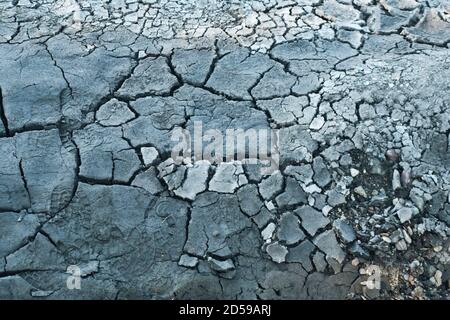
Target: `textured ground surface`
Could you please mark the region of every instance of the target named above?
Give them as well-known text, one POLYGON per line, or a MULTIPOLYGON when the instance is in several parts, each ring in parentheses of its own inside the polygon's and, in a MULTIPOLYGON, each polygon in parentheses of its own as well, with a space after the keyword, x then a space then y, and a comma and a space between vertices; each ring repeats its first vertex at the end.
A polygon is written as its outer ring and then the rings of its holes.
POLYGON ((297 0, 293 1, 95 0, 0 0, 0 298, 59 299, 95 298, 104 299, 144 298, 149 299, 219 298, 239 299, 410 298, 447 298, 450 275, 450 170, 450 3, 446 0, 297 0), (196 120, 211 128, 280 128, 280 171, 264 177, 257 168, 236 163, 183 165, 170 164, 170 134, 176 127, 191 128, 196 120), (82 270, 81 291, 66 288, 68 265, 78 265, 82 270), (381 268, 381 289, 371 289, 364 285, 371 264, 381 268))

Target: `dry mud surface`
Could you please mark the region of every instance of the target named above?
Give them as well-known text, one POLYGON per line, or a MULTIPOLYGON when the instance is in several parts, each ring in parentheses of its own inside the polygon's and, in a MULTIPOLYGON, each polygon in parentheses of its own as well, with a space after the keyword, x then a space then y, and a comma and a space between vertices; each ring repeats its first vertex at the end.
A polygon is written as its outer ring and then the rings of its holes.
POLYGON ((330 299, 447 299, 450 276, 450 148, 450 3, 446 0, 294 0, 290 1, 98 0, 0 0, 0 298, 35 299, 330 299), (280 129, 280 167, 272 175, 265 175, 256 167, 237 162, 172 164, 170 138, 175 128, 191 129, 197 120, 208 128, 265 128, 280 129), (79 267, 81 290, 67 287, 67 267, 73 265, 79 267))

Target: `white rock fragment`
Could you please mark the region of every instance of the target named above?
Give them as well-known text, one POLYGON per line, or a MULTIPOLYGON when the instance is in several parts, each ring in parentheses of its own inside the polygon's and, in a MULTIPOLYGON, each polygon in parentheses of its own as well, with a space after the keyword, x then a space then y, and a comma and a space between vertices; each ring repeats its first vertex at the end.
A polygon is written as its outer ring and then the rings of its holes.
POLYGON ((264 241, 271 239, 272 236, 275 229, 276 229, 276 225, 272 222, 266 226, 261 233, 263 240, 266 240, 264 241))
POLYGON ((413 210, 412 209, 407 207, 404 207, 399 210, 398 209, 397 213, 396 213, 401 223, 404 223, 408 221, 412 218, 413 214, 413 210))
POLYGON ((270 211, 274 210, 275 208, 275 206, 272 201, 267 201, 266 203, 265 201, 266 208, 270 211))
POLYGON ((350 173, 352 177, 357 177, 355 176, 359 175, 360 171, 354 168, 351 168, 350 171, 350 173))
POLYGON ((208 177, 208 173, 210 165, 209 161, 203 160, 195 163, 193 167, 188 168, 186 178, 180 188, 173 191, 178 196, 186 199, 193 200, 195 199, 196 195, 206 190, 206 186, 208 177))
POLYGON ((180 258, 178 265, 183 266, 189 268, 194 268, 198 263, 198 259, 197 257, 193 257, 186 254, 183 254, 180 258))
POLYGON ((408 250, 407 249, 407 245, 406 243, 403 239, 399 241, 395 244, 397 250, 402 251, 408 250))
POLYGON ((355 188, 354 191, 357 194, 365 198, 367 198, 367 194, 363 187, 361 186, 359 186, 355 188))
POLYGON ((309 127, 310 129, 315 130, 320 130, 323 126, 325 123, 325 121, 323 117, 321 116, 316 116, 318 117, 314 118, 309 127))
POLYGON ((286 256, 288 252, 287 248, 281 245, 277 242, 275 242, 267 246, 266 251, 274 262, 279 263, 281 263, 285 261, 286 256))
POLYGON ((244 174, 240 174, 238 178, 238 182, 239 186, 242 186, 248 183, 248 179, 247 178, 244 174))
POLYGON ((393 173, 392 184, 392 188, 394 191, 401 188, 401 185, 400 174, 398 170, 394 170, 393 173))
POLYGON ((439 270, 438 269, 433 277, 434 281, 433 281, 436 286, 436 287, 440 287, 442 284, 442 277, 443 273, 439 270))
POLYGON ((156 148, 152 147, 142 147, 141 149, 141 153, 143 158, 144 164, 147 166, 152 165, 157 158, 158 156, 158 152, 156 148))
POLYGON ((328 216, 329 212, 334 208, 328 205, 325 205, 322 209, 322 214, 323 212, 324 216, 328 216))
POLYGON ((304 186, 302 185, 303 190, 307 193, 311 194, 316 193, 321 193, 322 191, 322 189, 315 184, 311 184, 307 186, 304 186))
POLYGON ((233 193, 239 186, 239 173, 243 172, 241 164, 229 163, 221 163, 217 168, 215 173, 209 184, 209 190, 214 191, 221 193, 233 193))

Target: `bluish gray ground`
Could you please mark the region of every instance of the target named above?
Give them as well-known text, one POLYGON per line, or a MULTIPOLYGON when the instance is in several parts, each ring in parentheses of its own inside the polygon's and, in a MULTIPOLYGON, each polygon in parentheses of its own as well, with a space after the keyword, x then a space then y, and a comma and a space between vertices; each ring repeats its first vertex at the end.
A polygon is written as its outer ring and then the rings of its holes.
POLYGON ((274 299, 447 298, 450 283, 449 230, 450 222, 450 3, 446 1, 399 0, 191 1, 118 0, 106 1, 80 0, 0 0, 0 298, 33 299, 196 299, 274 299), (257 168, 236 163, 181 165, 172 164, 170 138, 176 128, 192 129, 195 121, 202 121, 207 128, 280 128, 280 170, 264 177, 257 168), (81 270, 81 290, 69 290, 66 285, 68 265, 78 265, 81 270), (371 265, 380 269, 381 289, 371 289, 365 282, 371 265))

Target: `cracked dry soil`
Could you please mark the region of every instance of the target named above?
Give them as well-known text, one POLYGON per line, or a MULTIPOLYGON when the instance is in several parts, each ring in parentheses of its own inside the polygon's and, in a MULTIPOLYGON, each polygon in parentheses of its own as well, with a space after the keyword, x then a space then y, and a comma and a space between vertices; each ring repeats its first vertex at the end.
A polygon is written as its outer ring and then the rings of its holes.
POLYGON ((450 3, 446 0, 260 0, 256 1, 130 0, 1 0, 0 9, 0 299, 128 299, 437 299, 448 298, 450 275, 450 149, 450 3), (216 165, 205 162, 175 165, 170 158, 172 132, 177 128, 191 129, 197 120, 207 128, 277 128, 280 133, 280 169, 269 176, 261 174, 257 167, 233 162, 216 165), (80 266, 82 290, 69 290, 66 286, 68 265, 80 266), (374 265, 379 271, 380 287, 368 286, 369 271, 374 265))

